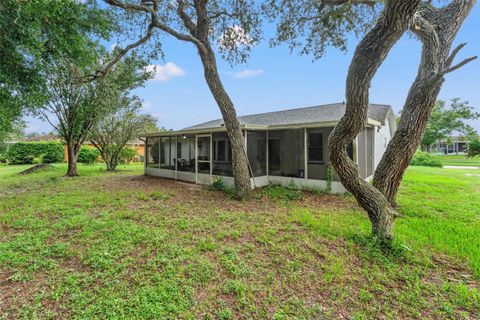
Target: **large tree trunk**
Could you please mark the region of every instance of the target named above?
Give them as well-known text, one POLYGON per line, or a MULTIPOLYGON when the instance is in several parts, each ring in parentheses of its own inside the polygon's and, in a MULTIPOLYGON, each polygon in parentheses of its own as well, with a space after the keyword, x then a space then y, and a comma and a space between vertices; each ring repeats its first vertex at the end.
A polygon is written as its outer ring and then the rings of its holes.
MULTIPOLYGON (((444 75, 463 65, 451 66, 456 55, 465 44, 460 45, 449 55, 452 43, 459 29, 468 15, 476 1, 469 0, 458 0, 443 8, 437 9, 428 4, 422 4, 418 14, 411 29, 423 43, 421 63, 415 80, 411 87, 402 111, 402 115, 397 130, 381 160, 374 174, 373 185, 383 193, 392 206, 396 206, 396 197, 403 175, 422 139, 429 118, 433 109, 444 80, 444 75)), ((471 58, 462 62, 467 63, 473 59, 471 58)), ((427 149, 430 151, 430 144, 427 149)))
POLYGON ((236 196, 240 199, 247 197, 251 191, 251 187, 248 160, 246 153, 244 137, 237 116, 233 103, 224 88, 218 73, 214 52, 208 43, 204 43, 202 46, 198 46, 198 49, 204 69, 204 76, 211 92, 221 112, 230 142, 232 150, 232 164, 234 179, 236 196))
POLYGON ((420 0, 391 0, 386 3, 384 11, 373 29, 365 36, 357 47, 348 72, 346 87, 346 112, 334 129, 329 138, 330 159, 334 168, 346 189, 350 191, 357 201, 367 213, 372 224, 372 234, 383 240, 390 240, 393 236, 393 223, 397 214, 388 201, 381 192, 360 177, 357 166, 348 156, 346 148, 364 127, 367 116, 369 101, 369 90, 372 78, 392 47, 407 30, 419 5, 420 0))
POLYGON ((77 162, 78 158, 79 148, 76 144, 72 142, 68 142, 67 144, 68 158, 68 167, 67 171, 66 176, 73 177, 78 176, 77 167, 77 162))

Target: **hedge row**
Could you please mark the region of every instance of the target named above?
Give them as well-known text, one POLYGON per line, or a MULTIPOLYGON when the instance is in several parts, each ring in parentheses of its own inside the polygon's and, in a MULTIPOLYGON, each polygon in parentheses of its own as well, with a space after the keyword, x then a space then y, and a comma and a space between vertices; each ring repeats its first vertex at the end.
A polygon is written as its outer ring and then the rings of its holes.
POLYGON ((64 147, 62 143, 58 142, 19 142, 9 145, 8 151, 6 155, 7 161, 11 164, 30 164, 35 162, 40 161, 44 163, 51 163, 62 162, 64 159, 64 147))

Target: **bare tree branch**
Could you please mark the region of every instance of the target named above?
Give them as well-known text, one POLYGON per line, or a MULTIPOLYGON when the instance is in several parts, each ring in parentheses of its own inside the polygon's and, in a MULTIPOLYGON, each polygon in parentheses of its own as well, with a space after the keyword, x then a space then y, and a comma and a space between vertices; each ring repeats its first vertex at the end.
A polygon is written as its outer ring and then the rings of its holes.
POLYGON ((478 58, 476 57, 478 56, 475 56, 465 59, 457 64, 453 66, 442 70, 442 75, 444 75, 448 73, 452 72, 462 67, 472 61, 478 58))
POLYGON ((467 43, 461 43, 454 49, 448 58, 446 62, 446 67, 450 67, 452 65, 453 61, 458 53, 466 44, 467 43))
POLYGON ((140 46, 149 40, 153 35, 154 25, 152 21, 148 26, 146 35, 141 38, 137 41, 127 46, 119 52, 119 54, 104 67, 100 70, 97 70, 95 74, 86 76, 89 81, 102 77, 104 77, 114 66, 116 64, 130 51, 140 46))

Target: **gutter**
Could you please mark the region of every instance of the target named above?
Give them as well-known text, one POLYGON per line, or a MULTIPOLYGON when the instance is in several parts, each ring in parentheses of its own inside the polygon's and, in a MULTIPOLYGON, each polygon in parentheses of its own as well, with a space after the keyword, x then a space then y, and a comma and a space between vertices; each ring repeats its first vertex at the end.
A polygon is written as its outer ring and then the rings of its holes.
MULTIPOLYGON (((239 127, 243 130, 264 130, 262 131, 273 130, 298 129, 305 128, 333 127, 339 122, 337 121, 328 121, 326 122, 320 122, 302 123, 282 125, 242 125, 239 127)), ((178 135, 197 134, 219 132, 225 132, 227 131, 225 127, 212 127, 210 128, 192 129, 172 131, 165 131, 153 133, 147 133, 139 136, 142 137, 150 137, 169 136, 178 135)), ((382 126, 381 122, 368 118, 365 127, 382 126)))

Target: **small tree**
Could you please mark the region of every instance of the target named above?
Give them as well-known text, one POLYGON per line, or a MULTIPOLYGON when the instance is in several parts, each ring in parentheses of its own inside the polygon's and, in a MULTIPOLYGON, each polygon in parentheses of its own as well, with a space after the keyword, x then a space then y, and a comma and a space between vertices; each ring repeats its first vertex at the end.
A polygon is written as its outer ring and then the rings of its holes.
POLYGON ((45 74, 47 81, 47 98, 43 107, 36 112, 41 118, 49 122, 67 144, 68 164, 67 176, 77 176, 77 160, 80 147, 90 137, 91 131, 102 117, 115 112, 119 106, 111 101, 116 101, 121 93, 130 90, 143 84, 150 75, 143 72, 144 62, 132 57, 119 64, 105 77, 96 81, 85 82, 84 75, 87 67, 83 68, 68 60, 60 60, 51 66, 50 72, 45 74))
POLYGON ((141 101, 136 97, 130 97, 123 95, 118 100, 118 110, 114 113, 108 115, 102 118, 94 127, 90 140, 94 146, 98 149, 102 158, 106 165, 108 171, 114 171, 119 163, 123 160, 129 161, 134 155, 127 159, 123 159, 126 154, 126 146, 129 141, 136 138, 150 128, 155 125, 156 119, 149 115, 137 114, 141 107, 141 101))
POLYGON ((462 101, 458 98, 452 99, 449 109, 445 106, 445 102, 441 100, 437 101, 433 109, 432 114, 427 124, 421 144, 423 150, 430 152, 431 145, 437 141, 446 139, 455 132, 457 132, 470 137, 475 131, 471 126, 465 123, 465 120, 479 119, 480 114, 474 111, 474 108, 469 105, 468 101, 462 101))

